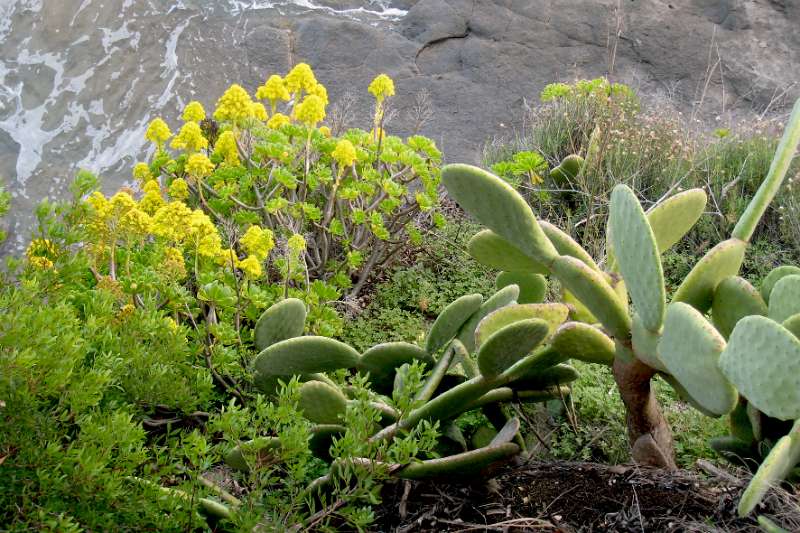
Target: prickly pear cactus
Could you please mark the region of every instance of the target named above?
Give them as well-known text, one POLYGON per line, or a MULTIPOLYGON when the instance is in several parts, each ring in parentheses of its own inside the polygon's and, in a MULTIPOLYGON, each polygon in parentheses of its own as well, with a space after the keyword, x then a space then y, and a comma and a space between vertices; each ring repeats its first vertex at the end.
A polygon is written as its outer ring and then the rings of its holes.
MULTIPOLYGON (((706 209, 706 193, 698 189, 680 192, 645 212, 633 190, 622 184, 615 188, 610 199, 606 258, 596 261, 565 232, 537 218, 525 200, 502 179, 470 165, 448 165, 442 169, 442 181, 451 197, 486 229, 474 236, 468 250, 481 264, 504 271, 497 280, 519 280, 521 285, 539 275, 549 275, 559 280, 567 314, 556 318, 563 323, 550 330, 539 349, 514 363, 529 346, 518 337, 526 334, 539 343, 540 331, 531 325, 545 316, 532 314, 526 305, 508 306, 485 316, 475 328, 481 375, 459 387, 483 391, 483 378, 515 374, 511 383, 543 385, 542 376, 568 375, 564 364, 569 358, 611 365, 627 412, 628 432, 635 461, 674 468, 671 431, 650 388, 650 379, 659 374, 684 398, 710 417, 730 414, 732 435, 715 441, 712 445, 727 457, 739 451, 760 459, 761 442, 774 442, 788 431, 783 421, 800 419, 800 267, 779 267, 767 277, 759 291, 738 275, 751 236, 782 182, 800 142, 800 104, 798 100, 767 175, 728 239, 717 244, 699 260, 667 303, 660 255, 686 235, 706 209), (495 356, 493 346, 502 344, 505 358, 495 356)), ((800 459, 794 432, 773 448, 739 509, 743 514, 752 510, 768 485, 784 476, 800 459)), ((549 172, 556 183, 576 178, 599 155, 596 144, 587 154, 586 161, 571 155, 549 172)))

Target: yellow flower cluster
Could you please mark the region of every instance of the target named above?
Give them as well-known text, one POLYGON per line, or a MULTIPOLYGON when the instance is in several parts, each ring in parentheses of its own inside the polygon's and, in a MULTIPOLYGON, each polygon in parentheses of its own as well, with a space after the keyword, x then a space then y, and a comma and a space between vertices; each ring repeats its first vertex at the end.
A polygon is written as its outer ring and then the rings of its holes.
POLYGON ((208 147, 208 142, 203 135, 200 127, 197 122, 186 122, 182 127, 178 134, 172 141, 170 145, 173 149, 183 149, 190 153, 197 152, 208 147))
POLYGON ((268 229, 263 229, 257 225, 253 225, 248 228, 245 234, 241 239, 241 243, 245 251, 249 254, 256 257, 260 261, 265 260, 267 256, 274 246, 273 232, 268 229))
POLYGON ((305 63, 299 63, 291 69, 285 78, 285 83, 287 90, 291 93, 296 93, 302 90, 306 90, 306 92, 311 92, 311 91, 317 83, 316 79, 310 66, 305 63))
POLYGON ((195 178, 202 178, 210 175, 214 169, 214 165, 205 154, 199 153, 190 155, 185 166, 186 172, 191 176, 195 178))
POLYGON ((153 177, 147 164, 142 162, 138 162, 134 167, 133 172, 133 177, 139 181, 143 184, 152 179, 153 177))
POLYGON ((189 195, 189 191, 187 182, 181 178, 175 178, 170 184, 168 191, 169 197, 173 200, 185 201, 189 195))
POLYGON ((160 266, 170 276, 177 280, 182 280, 187 276, 183 254, 181 250, 175 247, 169 247, 164 250, 164 259, 160 266))
POLYGON ((387 74, 380 74, 370 83, 368 90, 376 99, 380 103, 387 97, 392 97, 395 93, 394 82, 387 74))
POLYGON ((26 255, 29 263, 36 268, 41 269, 49 269, 55 265, 51 259, 55 257, 57 251, 52 242, 46 239, 33 239, 27 248, 26 255))
POLYGON ((246 258, 247 259, 237 261, 236 265, 249 279, 258 279, 264 273, 260 261, 255 256, 251 255, 246 258))
POLYGON ((191 101, 184 109, 182 116, 182 120, 186 122, 200 122, 206 118, 206 113, 201 103, 196 101, 191 101))
POLYGON ((189 221, 188 238, 187 240, 193 244, 196 252, 198 255, 210 258, 214 258, 222 252, 221 239, 216 227, 208 216, 200 208, 193 211, 189 221))
POLYGON ((238 149, 236 142, 236 139, 232 131, 229 130, 222 133, 217 140, 214 149, 214 154, 222 157, 227 165, 238 166, 240 163, 238 149))
POLYGON ((267 123, 267 126, 272 129, 278 129, 285 125, 290 123, 291 119, 287 115, 280 113, 274 113, 267 123))
POLYGON ((158 209, 164 205, 164 200, 161 194, 160 184, 155 180, 151 180, 146 182, 143 188, 144 195, 139 205, 142 210, 151 215, 153 215, 158 209))
POLYGON ((152 230, 154 234, 174 242, 181 242, 185 239, 185 234, 192 211, 187 205, 179 201, 172 201, 162 206, 153 216, 153 225, 152 230))
POLYGON ((340 167, 340 172, 342 172, 344 168, 352 165, 356 159, 356 150, 352 143, 348 140, 342 139, 337 144, 331 155, 336 160, 340 167))
POLYGON ((150 122, 145 134, 145 139, 155 144, 160 150, 164 144, 172 135, 172 133, 166 123, 160 118, 156 118, 150 122))
POLYGON ((252 116, 258 120, 263 121, 267 121, 268 115, 266 109, 262 103, 258 102, 254 102, 252 105, 252 116))
POLYGON ((145 236, 149 233, 152 226, 152 220, 150 216, 140 208, 133 207, 126 210, 119 220, 119 229, 129 235, 140 238, 145 236))
POLYGON ((324 102, 318 95, 310 94, 305 97, 301 103, 296 106, 295 113, 297 119, 311 127, 315 127, 317 123, 323 120, 326 115, 324 102))
POLYGON ((217 101, 217 107, 214 113, 214 118, 219 121, 236 121, 252 117, 253 116, 252 101, 246 90, 237 84, 232 84, 217 101))
POLYGON ((318 131, 326 137, 329 138, 331 137, 331 129, 327 126, 322 126, 318 128, 318 131))
POLYGON ((271 75, 262 86, 258 87, 256 94, 256 98, 264 100, 265 99, 270 101, 273 112, 278 101, 287 101, 290 99, 290 95, 282 78, 277 75, 271 75))
POLYGON ((327 90, 321 83, 317 83, 308 91, 309 93, 319 97, 323 102, 326 106, 329 102, 327 90))

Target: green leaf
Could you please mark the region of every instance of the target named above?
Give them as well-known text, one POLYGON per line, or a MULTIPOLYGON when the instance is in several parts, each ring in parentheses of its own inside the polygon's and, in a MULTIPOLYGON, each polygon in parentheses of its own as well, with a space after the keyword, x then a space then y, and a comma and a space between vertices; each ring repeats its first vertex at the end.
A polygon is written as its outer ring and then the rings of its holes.
POLYGON ((462 327, 476 311, 478 311, 483 301, 482 295, 478 294, 472 294, 463 296, 449 304, 439 315, 431 328, 426 341, 426 351, 431 354, 435 353, 454 337, 462 327))
POLYGON ((491 378, 500 374, 516 362, 528 354, 545 339, 549 331, 547 322, 537 318, 518 321, 506 326, 493 334, 482 343, 478 351, 478 366, 482 375, 491 378))
POLYGON ((277 342, 302 335, 304 330, 306 315, 306 310, 304 302, 295 298, 288 298, 275 304, 266 310, 257 321, 254 331, 254 340, 256 346, 260 351, 277 342))
POLYGON ((359 363, 359 353, 348 345, 330 338, 315 336, 305 336, 284 340, 273 344, 261 352, 255 359, 254 367, 258 374, 285 376, 307 373, 325 372, 342 368, 353 368, 359 363))

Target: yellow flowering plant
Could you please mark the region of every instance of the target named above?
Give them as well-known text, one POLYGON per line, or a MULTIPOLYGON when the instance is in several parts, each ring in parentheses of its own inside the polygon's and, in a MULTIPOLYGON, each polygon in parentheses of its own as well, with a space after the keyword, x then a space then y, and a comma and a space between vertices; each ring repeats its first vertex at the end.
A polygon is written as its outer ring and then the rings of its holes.
MULTIPOLYGON (((433 141, 417 134, 404 139, 387 132, 386 111, 395 92, 394 81, 386 74, 377 75, 367 89, 376 99, 374 122, 365 129, 343 129, 344 124, 329 122, 329 93, 308 64, 299 63, 284 76, 272 73, 251 95, 243 86, 234 84, 218 99, 212 120, 196 121, 205 112, 199 102, 191 102, 183 111, 184 124, 170 145, 177 153, 158 152, 148 168, 169 190, 169 198, 205 212, 219 226, 238 228, 237 260, 224 262, 248 273, 249 279, 267 280, 310 294, 310 285, 317 279, 339 294, 331 299, 357 295, 371 275, 389 267, 403 249, 420 243, 422 228, 444 221, 438 212, 440 152, 433 141), (250 251, 253 227, 270 229, 275 248, 286 248, 289 239, 296 235, 304 236, 307 244, 293 264, 285 253, 276 258, 275 269, 255 269, 255 261, 262 258, 250 251)), ((152 197, 144 210, 153 217, 159 207, 152 197)))

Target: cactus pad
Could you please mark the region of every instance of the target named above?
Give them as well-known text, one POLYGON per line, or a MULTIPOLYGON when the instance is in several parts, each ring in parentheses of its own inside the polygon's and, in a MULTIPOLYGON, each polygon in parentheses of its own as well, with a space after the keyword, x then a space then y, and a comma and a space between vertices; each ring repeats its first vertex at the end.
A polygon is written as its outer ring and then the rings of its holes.
POLYGON ((755 407, 767 415, 781 420, 800 419, 800 341, 788 330, 770 319, 759 316, 749 316, 740 320, 731 335, 727 346, 720 358, 719 364, 724 374, 737 388, 742 395, 755 407))
POLYGON ((778 322, 783 322, 795 314, 800 313, 800 275, 791 275, 783 277, 775 284, 770 297, 768 317, 778 322))
POLYGON ((524 373, 510 383, 513 389, 538 390, 569 383, 578 379, 580 376, 579 372, 572 366, 565 364, 558 364, 546 369, 528 373, 524 373))
POLYGON ((592 269, 583 262, 570 256, 560 256, 552 265, 553 274, 562 282, 564 286, 582 302, 594 316, 598 318, 605 328, 618 338, 626 338, 630 331, 630 320, 625 307, 614 290, 600 273, 592 269))
POLYGON ((734 409, 738 400, 738 394, 719 369, 718 364, 720 355, 725 348, 725 340, 701 314, 689 305, 681 303, 672 303, 667 311, 662 338, 658 346, 659 357, 669 371, 686 390, 690 396, 708 411, 717 415, 727 414, 734 409))
POLYGON ((539 303, 543 301, 547 291, 547 283, 546 279, 543 275, 527 272, 501 272, 496 279, 495 285, 498 290, 508 286, 515 285, 519 286, 519 293, 516 301, 521 304, 535 303, 539 303))
POLYGON ((624 279, 634 305, 643 325, 650 331, 657 332, 662 325, 665 309, 666 299, 662 266, 656 240, 647 218, 633 191, 625 185, 617 185, 612 192, 609 224, 611 231, 610 236, 618 267, 624 279))
POLYGON ((800 313, 788 317, 782 324, 785 328, 795 335, 800 340, 800 313))
POLYGON ((647 329, 642 323, 638 315, 634 314, 632 319, 631 336, 633 350, 635 357, 650 367, 666 373, 666 368, 664 364, 660 359, 658 355, 658 344, 661 339, 661 331, 657 332, 653 332, 647 329))
POLYGON ((515 285, 509 285, 503 287, 485 301, 478 310, 469 319, 462 327, 458 334, 458 338, 462 343, 469 354, 475 352, 475 331, 481 320, 491 313, 501 308, 513 303, 518 299, 520 292, 519 286, 515 285))
POLYGON ((298 404, 303 413, 304 417, 313 422, 319 424, 338 424, 340 421, 340 417, 344 415, 347 401, 343 393, 336 387, 317 381, 310 381, 303 384, 300 388, 300 398, 298 404))
POLYGON ((566 290, 561 290, 561 301, 569 307, 569 316, 572 320, 589 324, 597 323, 598 321, 580 300, 579 300, 570 292, 566 290))
POLYGON ((511 458, 519 453, 520 449, 517 444, 509 442, 498 445, 492 445, 463 453, 446 457, 411 463, 393 474, 399 478, 415 480, 432 478, 446 480, 473 478, 492 465, 511 458))
POLYGON ((491 230, 486 229, 476 233, 467 244, 467 251, 476 261, 488 267, 506 271, 530 272, 544 274, 548 272, 547 268, 537 261, 529 257, 517 248, 491 230))
POLYGON ((549 332, 548 323, 538 317, 515 322, 500 329, 482 342, 477 355, 478 359, 478 366, 482 375, 491 378, 496 377, 529 353, 545 339, 549 332))
POLYGON ((435 353, 454 337, 471 316, 480 309, 483 299, 482 295, 478 294, 471 294, 462 296, 449 304, 439 315, 429 331, 426 343, 426 351, 431 354, 435 353))
POLYGON ((650 209, 647 213, 647 218, 654 234, 660 254, 666 251, 679 241, 694 225, 703 213, 707 202, 707 194, 701 189, 691 189, 672 196, 650 209))
POLYGON ((706 312, 711 306, 715 289, 719 282, 726 278, 737 274, 743 261, 746 245, 744 241, 736 239, 730 239, 721 242, 713 248, 694 266, 675 293, 672 301, 687 303, 702 312, 706 312))
POLYGON ((315 336, 305 336, 285 340, 275 343, 264 350, 255 358, 254 367, 257 374, 287 376, 306 373, 323 372, 344 368, 353 368, 359 363, 359 353, 348 345, 330 338, 315 336))
POLYGON ((287 339, 301 336, 304 330, 306 315, 306 308, 304 302, 295 298, 288 298, 273 305, 265 311, 257 321, 254 331, 254 341, 258 350, 263 350, 277 342, 287 339))
POLYGON ((559 327, 551 341, 552 348, 557 352, 570 358, 588 362, 610 365, 613 363, 615 352, 614 342, 596 327, 578 322, 569 322, 559 327))
POLYGON ((552 243, 560 255, 565 255, 573 257, 580 260, 592 269, 600 271, 600 269, 589 253, 584 250, 571 236, 556 226, 544 220, 539 220, 540 225, 545 234, 552 243))
POLYGON ((546 265, 558 255, 555 249, 540 227, 529 205, 516 190, 500 178, 477 167, 460 164, 451 164, 442 168, 442 181, 451 197, 467 212, 484 225, 502 237, 525 254, 546 265))
POLYGON ((732 276, 722 280, 718 285, 714 293, 712 304, 712 315, 713 321, 718 330, 725 338, 729 337, 737 322, 743 317, 751 315, 767 315, 767 306, 760 294, 750 283, 738 276, 732 276))
POLYGON ((751 513, 762 499, 769 489, 773 487, 786 477, 791 470, 800 460, 800 440, 797 436, 795 427, 791 433, 779 439, 761 464, 758 470, 751 480, 743 494, 739 503, 738 510, 739 516, 743 517, 751 513))
POLYGON ((476 345, 480 347, 491 335, 503 328, 517 321, 536 318, 544 320, 548 324, 550 333, 554 332, 556 328, 566 320, 568 313, 568 309, 565 305, 557 303, 548 303, 546 304, 524 304, 510 305, 497 310, 486 316, 478 325, 475 332, 476 345))
POLYGON ((424 361, 430 369, 434 364, 433 358, 424 350, 416 345, 404 342, 389 342, 373 346, 363 353, 358 365, 358 370, 363 373, 369 373, 372 388, 381 393, 386 394, 391 392, 396 369, 406 363, 411 363, 415 360, 424 361))
POLYGON ((769 303, 771 292, 778 281, 784 277, 791 275, 800 275, 800 267, 789 265, 784 265, 775 268, 764 278, 760 290, 762 296, 765 302, 769 303))
POLYGON ((280 446, 280 442, 278 438, 274 437, 259 437, 252 440, 244 442, 233 448, 225 457, 225 463, 232 468, 241 471, 245 472, 249 471, 251 465, 247 461, 254 461, 253 467, 265 462, 277 461, 278 456, 275 452, 280 446))

